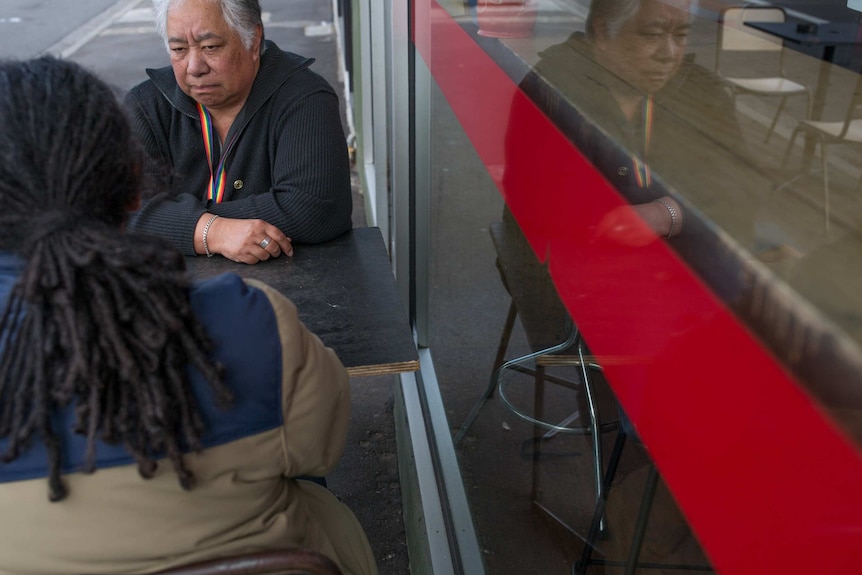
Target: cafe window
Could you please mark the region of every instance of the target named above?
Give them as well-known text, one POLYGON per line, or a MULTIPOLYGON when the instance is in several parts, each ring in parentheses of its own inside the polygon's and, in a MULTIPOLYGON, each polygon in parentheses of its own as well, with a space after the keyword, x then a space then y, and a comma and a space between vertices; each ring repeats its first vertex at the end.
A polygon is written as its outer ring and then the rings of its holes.
POLYGON ((655 568, 687 566, 723 572, 835 572, 858 561, 860 408, 862 404, 862 292, 858 289, 862 179, 860 14, 852 3, 758 3, 740 10, 728 3, 676 0, 415 0, 386 14, 389 124, 392 190, 376 189, 394 204, 391 237, 424 363, 425 413, 438 440, 431 457, 455 457, 474 539, 459 540, 458 509, 449 509, 450 550, 494 573, 591 573, 595 562, 623 565, 642 533, 639 561, 655 568))

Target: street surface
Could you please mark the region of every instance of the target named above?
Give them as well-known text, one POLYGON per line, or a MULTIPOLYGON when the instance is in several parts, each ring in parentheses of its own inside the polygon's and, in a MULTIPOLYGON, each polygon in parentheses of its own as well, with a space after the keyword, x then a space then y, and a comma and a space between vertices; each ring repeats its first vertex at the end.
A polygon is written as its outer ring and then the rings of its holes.
MULTIPOLYGON (((164 45, 155 32, 150 0, 0 0, 0 58, 28 58, 47 53, 77 61, 102 77, 121 94, 146 77, 145 69, 168 65, 169 61, 164 45)), ((332 24, 332 5, 326 1, 304 2, 284 2, 262 0, 262 4, 266 38, 275 40, 282 48, 318 59, 312 69, 322 75, 340 92, 344 83, 338 72, 336 38, 332 24)))
POLYGON ((43 1, 23 0, 0 0, 0 58, 26 58, 35 56, 59 44, 70 35, 81 38, 92 32, 91 25, 108 21, 119 11, 132 4, 136 4, 141 0, 47 0, 43 1))

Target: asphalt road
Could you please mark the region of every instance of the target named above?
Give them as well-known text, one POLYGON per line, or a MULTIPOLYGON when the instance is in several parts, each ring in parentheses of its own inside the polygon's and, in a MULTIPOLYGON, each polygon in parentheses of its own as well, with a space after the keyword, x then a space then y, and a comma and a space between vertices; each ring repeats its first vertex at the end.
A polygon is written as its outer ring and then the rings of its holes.
POLYGON ((100 26, 108 23, 128 6, 139 2, 139 0, 0 0, 0 58, 29 58, 48 51, 52 51, 98 32, 100 26))
MULTIPOLYGON (((47 53, 74 60, 94 71, 121 93, 146 78, 145 69, 167 65, 169 61, 163 44, 156 34, 152 22, 151 1, 144 0, 0 0, 0 58, 27 58, 47 53)), ((343 84, 338 72, 330 2, 317 0, 262 0, 266 37, 276 41, 282 48, 318 59, 313 68, 340 91, 343 84)))

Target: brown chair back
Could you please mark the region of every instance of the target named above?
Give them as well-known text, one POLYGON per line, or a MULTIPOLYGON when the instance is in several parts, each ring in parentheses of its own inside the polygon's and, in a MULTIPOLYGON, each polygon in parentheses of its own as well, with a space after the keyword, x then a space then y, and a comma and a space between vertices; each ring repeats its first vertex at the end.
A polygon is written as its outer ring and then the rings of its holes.
POLYGON ((288 549, 264 551, 204 561, 160 571, 153 575, 343 575, 341 571, 331 559, 317 552, 305 549, 288 549))

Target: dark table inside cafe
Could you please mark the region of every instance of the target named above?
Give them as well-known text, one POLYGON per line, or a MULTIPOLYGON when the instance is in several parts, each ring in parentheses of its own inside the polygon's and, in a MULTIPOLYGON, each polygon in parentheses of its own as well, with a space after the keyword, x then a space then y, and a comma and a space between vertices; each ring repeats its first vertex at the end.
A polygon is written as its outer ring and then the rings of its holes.
POLYGON ((767 22, 747 21, 746 25, 757 30, 770 34, 782 40, 801 46, 816 46, 822 48, 821 57, 823 64, 820 69, 814 92, 814 99, 812 105, 812 119, 822 119, 826 93, 829 83, 829 73, 834 62, 837 47, 841 46, 862 44, 862 26, 854 22, 830 22, 819 24, 803 22, 767 22))
POLYGON ((821 59, 831 63, 834 59, 835 48, 838 46, 862 43, 862 29, 858 23, 852 22, 836 22, 816 23, 788 21, 784 22, 767 22, 747 21, 746 25, 770 34, 792 43, 810 46, 820 46, 824 49, 821 59))
POLYGON ((398 294, 387 251, 379 227, 355 229, 331 241, 315 245, 295 245, 293 257, 279 257, 252 265, 233 262, 223 257, 189 257, 186 262, 189 275, 196 280, 230 272, 267 283, 294 302, 302 322, 328 346, 334 349, 351 376, 367 376, 391 374, 418 370, 418 356, 406 314, 398 294))

